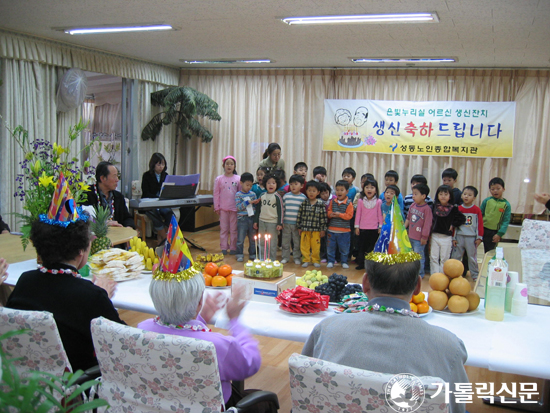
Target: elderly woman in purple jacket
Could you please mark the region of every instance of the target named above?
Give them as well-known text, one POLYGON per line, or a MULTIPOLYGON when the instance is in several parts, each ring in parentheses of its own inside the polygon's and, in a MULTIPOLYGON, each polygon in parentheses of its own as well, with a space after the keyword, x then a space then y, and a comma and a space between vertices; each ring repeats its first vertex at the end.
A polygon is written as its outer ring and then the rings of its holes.
POLYGON ((218 360, 218 364, 225 404, 227 408, 235 405, 243 395, 239 395, 236 388, 232 388, 231 381, 240 381, 253 375, 259 370, 261 363, 261 355, 256 341, 238 319, 245 303, 242 299, 243 289, 233 287, 233 293, 226 306, 227 314, 230 320, 230 335, 225 335, 213 332, 207 327, 207 323, 220 307, 221 292, 216 296, 209 295, 203 296, 205 285, 203 275, 198 271, 192 278, 179 281, 175 278, 158 279, 154 277, 150 285, 150 294, 154 305, 159 315, 155 318, 144 321, 137 326, 141 329, 158 333, 184 336, 212 342, 215 346, 218 360))

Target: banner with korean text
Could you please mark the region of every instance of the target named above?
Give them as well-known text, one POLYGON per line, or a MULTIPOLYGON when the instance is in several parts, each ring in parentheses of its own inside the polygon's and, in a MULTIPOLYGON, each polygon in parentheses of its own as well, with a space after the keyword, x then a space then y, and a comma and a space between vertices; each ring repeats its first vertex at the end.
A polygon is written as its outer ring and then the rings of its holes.
POLYGON ((323 131, 323 151, 348 151, 416 155, 512 158, 515 121, 515 102, 483 102, 437 101, 417 102, 405 101, 349 100, 325 100, 325 107, 323 131))

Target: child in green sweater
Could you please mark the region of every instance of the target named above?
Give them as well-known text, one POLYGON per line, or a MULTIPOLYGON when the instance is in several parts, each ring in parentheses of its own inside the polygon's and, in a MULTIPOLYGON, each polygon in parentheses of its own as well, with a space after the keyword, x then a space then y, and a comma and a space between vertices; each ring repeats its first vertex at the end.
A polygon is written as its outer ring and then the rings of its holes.
POLYGON ((484 232, 483 239, 484 249, 485 253, 495 248, 497 243, 501 240, 502 236, 506 233, 511 217, 511 205, 503 196, 505 189, 505 183, 501 178, 495 177, 489 181, 489 188, 492 196, 484 199, 481 205, 481 210, 483 217, 484 232))

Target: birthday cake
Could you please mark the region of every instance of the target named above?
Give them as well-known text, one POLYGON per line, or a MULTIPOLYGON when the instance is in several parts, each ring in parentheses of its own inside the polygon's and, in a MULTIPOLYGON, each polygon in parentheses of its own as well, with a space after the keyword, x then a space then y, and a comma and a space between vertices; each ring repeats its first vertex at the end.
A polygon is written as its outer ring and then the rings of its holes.
POLYGON ((362 143, 361 138, 359 132, 355 131, 348 130, 344 132, 343 132, 340 137, 339 142, 342 146, 346 146, 353 147, 361 144, 362 143))
POLYGON ((283 275, 283 265, 278 261, 272 261, 268 259, 264 261, 257 259, 256 260, 247 262, 244 267, 244 272, 245 276, 253 278, 263 278, 261 279, 278 278, 283 275))

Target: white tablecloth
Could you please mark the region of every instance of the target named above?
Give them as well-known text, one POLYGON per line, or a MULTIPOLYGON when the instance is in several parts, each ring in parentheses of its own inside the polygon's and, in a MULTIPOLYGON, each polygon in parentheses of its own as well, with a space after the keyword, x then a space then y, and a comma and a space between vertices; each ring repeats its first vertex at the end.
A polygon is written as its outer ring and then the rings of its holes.
MULTIPOLYGON (((529 305, 527 317, 516 317, 506 312, 504 322, 492 322, 484 319, 483 300, 477 313, 462 315, 443 314, 434 312, 423 318, 427 323, 447 329, 462 339, 468 352, 467 365, 503 372, 550 379, 550 330, 548 326, 550 319, 550 307, 529 305)), ((333 316, 338 317, 331 308, 325 312, 310 316, 302 316, 292 315, 279 310, 277 304, 250 301, 241 314, 241 321, 254 334, 283 339, 304 342, 316 324, 326 317, 333 316)), ((119 283, 112 301, 116 308, 156 314, 148 291, 151 278, 151 274, 143 274, 140 278, 119 283)), ((22 272, 36 268, 36 260, 31 260, 10 265, 7 284, 14 285, 22 272)), ((216 327, 227 328, 227 317, 223 311, 216 316, 216 327)), ((227 295, 230 289, 218 290, 227 295)), ((215 292, 215 289, 206 289, 208 294, 215 292)))

